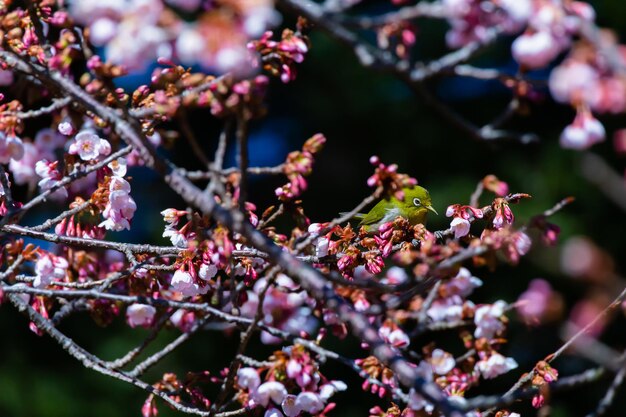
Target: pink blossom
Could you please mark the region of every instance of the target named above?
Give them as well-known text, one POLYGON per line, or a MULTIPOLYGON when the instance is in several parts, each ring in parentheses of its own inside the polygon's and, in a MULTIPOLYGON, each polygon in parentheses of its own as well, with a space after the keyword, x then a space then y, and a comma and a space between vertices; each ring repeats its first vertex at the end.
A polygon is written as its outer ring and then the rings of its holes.
POLYGON ((7 136, 2 132, 0 132, 0 163, 4 164, 9 163, 11 159, 15 160, 19 160, 23 157, 24 153, 24 145, 22 141, 19 137, 12 135, 7 136))
POLYGON ((34 142, 38 149, 42 151, 52 151, 56 149, 64 146, 66 139, 54 130, 50 128, 45 128, 40 130, 39 130, 35 136, 35 140, 34 142))
POLYGON ((296 401, 297 397, 294 395, 287 395, 284 399, 281 404, 282 409, 286 417, 294 417, 301 413, 301 408, 296 405, 296 401))
POLYGON ((117 176, 112 176, 109 186, 109 200, 103 212, 103 216, 106 220, 99 225, 109 230, 119 231, 125 229, 130 229, 130 220, 132 219, 137 208, 135 201, 130 195, 130 184, 124 179, 117 176))
POLYGON ((29 184, 33 184, 37 179, 35 170, 35 166, 40 157, 40 154, 36 146, 31 143, 27 142, 23 144, 24 148, 24 152, 23 157, 19 160, 11 159, 9 163, 9 168, 13 176, 15 183, 20 185, 29 184))
POLYGON ((432 367, 434 373, 441 375, 445 375, 449 372, 455 367, 456 363, 454 358, 451 354, 440 349, 435 349, 432 353, 429 361, 432 367))
POLYGON ((410 344, 410 340, 407 334, 398 328, 393 329, 388 325, 384 325, 380 327, 378 332, 380 337, 386 342, 396 347, 406 347, 410 344))
POLYGON ((199 56, 203 53, 204 49, 205 40, 195 26, 188 25, 184 27, 180 32, 176 40, 176 50, 178 58, 184 63, 188 63, 188 64, 196 62, 199 56))
POLYGON ((500 319, 504 314, 504 310, 507 305, 504 301, 498 301, 491 305, 483 305, 477 308, 475 312, 474 320, 476 327, 474 334, 476 338, 484 337, 488 339, 493 339, 494 335, 504 330, 505 326, 500 319))
POLYGON ((270 399, 276 404, 281 405, 284 399, 287 395, 287 391, 283 384, 279 382, 275 381, 270 381, 262 384, 252 393, 251 397, 254 402, 261 405, 265 407, 269 404, 270 399))
POLYGON ((114 176, 119 177, 123 177, 126 175, 127 171, 127 162, 125 158, 120 157, 106 165, 111 169, 111 170, 114 176))
POLYGON ((260 378, 257 370, 253 368, 249 367, 240 368, 237 373, 237 382, 239 386, 250 391, 254 391, 259 387, 260 383, 260 378))
POLYGON ((111 151, 110 143, 106 140, 101 138, 91 130, 83 130, 76 135, 73 142, 70 146, 68 150, 70 154, 78 154, 82 160, 89 161, 96 159, 101 155, 108 155, 111 151))
POLYGON ((255 6, 246 11, 246 18, 245 16, 243 27, 246 34, 251 37, 259 37, 268 27, 272 27, 280 24, 281 18, 280 14, 269 4, 264 4, 259 6, 255 6))
POLYGON ((626 85, 623 79, 617 76, 605 76, 594 86, 590 86, 589 90, 589 94, 587 98, 587 102, 591 109, 597 112, 608 113, 622 113, 626 108, 626 85))
POLYGON ((469 221, 459 217, 456 217, 451 221, 450 226, 454 231, 455 238, 457 239, 467 235, 469 233, 471 225, 469 221))
POLYGON ((65 120, 58 124, 57 131, 63 135, 68 136, 73 135, 75 130, 73 125, 72 124, 69 120, 65 120))
POLYGON ((472 293, 475 288, 482 286, 483 282, 478 278, 472 275, 468 269, 461 267, 457 275, 449 281, 446 285, 446 289, 450 294, 457 295, 462 297, 466 297, 472 293))
POLYGON ((170 318, 170 322, 179 329, 184 332, 189 332, 192 328, 195 321, 195 313, 192 311, 188 311, 183 309, 179 309, 174 312, 170 318))
POLYGON ((184 248, 187 247, 187 239, 184 234, 180 232, 180 231, 170 227, 166 227, 161 237, 169 237, 173 245, 180 248, 184 248))
POLYGON ((130 229, 130 222, 137 208, 136 204, 130 195, 126 192, 122 190, 116 190, 109 193, 109 201, 103 212, 103 216, 106 220, 99 225, 109 230, 118 231, 125 229, 130 229))
POLYGON ((47 286, 56 280, 61 281, 66 277, 67 269, 69 265, 66 259, 49 254, 41 255, 35 265, 35 278, 33 282, 33 286, 39 288, 47 286))
POLYGON ((560 143, 563 148, 582 150, 586 149, 597 143, 604 141, 606 133, 602 124, 588 111, 584 110, 578 112, 576 117, 573 122, 565 128, 560 137, 560 143))
POLYGON ((486 379, 492 379, 509 371, 518 367, 517 362, 512 358, 506 357, 494 351, 488 359, 482 359, 476 363, 476 367, 481 374, 486 379))
POLYGON ((146 328, 151 326, 153 322, 156 310, 153 306, 144 304, 135 303, 131 305, 127 308, 126 315, 127 321, 130 326, 133 327, 141 326, 146 328))
POLYGON ((201 279, 205 280, 209 280, 213 278, 217 274, 218 270, 217 266, 213 264, 209 264, 203 263, 200 268, 198 274, 201 279))
MULTIPOLYGON (((39 188, 43 191, 50 189, 56 185, 62 178, 61 173, 56 169, 58 161, 53 162, 49 162, 44 159, 37 162, 35 166, 35 171, 42 179, 38 182, 39 188)), ((64 188, 60 188, 53 193, 61 197, 67 197, 67 190, 64 188)))
POLYGON ((179 269, 180 270, 176 270, 170 282, 171 287, 174 291, 179 292, 186 297, 191 297, 202 293, 208 291, 208 286, 203 289, 196 283, 195 283, 194 279, 190 273, 179 269))
POLYGON ((548 31, 538 31, 533 33, 526 33, 518 37, 512 44, 512 53, 514 58, 521 64, 532 69, 541 68, 547 65, 559 55, 560 51, 559 46, 553 36, 548 31))
POLYGON ((586 63, 573 60, 566 60, 563 64, 553 69, 549 78, 549 85, 550 91, 554 99, 562 103, 571 103, 575 100, 588 99, 592 93, 597 87, 599 76, 597 72, 593 67, 586 63))
POLYGON ((489 29, 497 26, 507 33, 516 33, 525 26, 533 11, 533 4, 531 0, 499 0, 497 7, 489 3, 479 0, 443 0, 442 3, 445 9, 451 29, 446 33, 446 41, 451 48, 458 48, 474 41, 484 41, 487 36, 489 29))
POLYGON ((521 232, 517 232, 513 235, 513 239, 515 244, 515 248, 518 254, 522 256, 527 254, 532 246, 532 241, 530 237, 525 233, 521 232))
POLYGON ((324 404, 322 400, 318 394, 311 392, 301 392, 297 397, 295 404, 296 407, 301 410, 307 412, 311 414, 316 414, 324 409, 324 404))
POLYGON ((602 315, 603 305, 604 300, 590 299, 583 299, 575 304, 570 314, 570 326, 574 325, 572 330, 576 331, 589 326, 586 330, 587 335, 594 338, 600 336, 607 324, 607 317, 602 315))
POLYGON ((484 214, 482 210, 468 205, 454 204, 447 207, 446 212, 446 217, 459 217, 466 220, 478 219, 483 218, 484 214))
POLYGON ((461 320, 463 312, 463 300, 458 296, 454 296, 443 299, 435 300, 427 312, 428 317, 434 322, 455 322, 461 320))
POLYGON ((186 215, 187 213, 186 211, 178 210, 171 208, 170 209, 166 209, 160 212, 160 213, 163 217, 165 222, 169 223, 170 226, 175 226, 178 224, 179 218, 186 215))
POLYGON ((118 26, 117 22, 113 20, 106 17, 101 17, 96 20, 91 24, 90 29, 90 41, 96 46, 103 46, 113 39, 115 37, 118 26))
POLYGON ((561 269, 568 275, 574 277, 579 277, 592 274, 601 261, 600 254, 594 244, 586 238, 580 237, 573 237, 568 240, 563 247, 561 253, 561 269))
POLYGON ((342 381, 337 380, 333 380, 328 383, 321 386, 319 392, 320 398, 325 401, 326 401, 330 398, 337 392, 343 391, 347 390, 347 385, 342 381))
POLYGON ((408 275, 404 269, 396 266, 393 266, 386 271, 385 277, 380 281, 384 284, 389 285, 395 285, 405 283, 408 279, 408 275))
POLYGON ((264 417, 284 417, 283 413, 279 410, 276 408, 270 408, 265 411, 264 417))

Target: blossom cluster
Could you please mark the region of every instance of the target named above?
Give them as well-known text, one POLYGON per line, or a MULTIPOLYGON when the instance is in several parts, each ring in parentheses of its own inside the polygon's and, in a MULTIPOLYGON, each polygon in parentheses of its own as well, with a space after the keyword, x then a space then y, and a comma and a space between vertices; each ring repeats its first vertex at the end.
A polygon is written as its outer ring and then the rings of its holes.
POLYGON ((160 58, 175 59, 187 65, 198 65, 220 71, 246 70, 247 53, 246 44, 249 38, 259 36, 267 29, 280 21, 280 15, 274 10, 272 1, 262 0, 247 2, 224 1, 211 5, 201 0, 136 0, 126 1, 120 0, 103 2, 91 1, 72 1, 68 11, 69 17, 89 29, 89 39, 95 46, 104 48, 107 61, 134 69, 144 67, 160 58), (194 16, 193 20, 183 19, 180 14, 194 16))

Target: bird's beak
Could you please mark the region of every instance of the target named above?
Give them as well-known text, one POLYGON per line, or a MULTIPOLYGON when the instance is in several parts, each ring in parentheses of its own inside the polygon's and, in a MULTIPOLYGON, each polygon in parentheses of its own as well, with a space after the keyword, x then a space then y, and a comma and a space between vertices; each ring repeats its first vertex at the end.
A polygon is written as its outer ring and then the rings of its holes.
POLYGON ((430 211, 431 211, 437 215, 438 215, 438 213, 433 207, 429 205, 430 206, 426 206, 426 209, 430 211))

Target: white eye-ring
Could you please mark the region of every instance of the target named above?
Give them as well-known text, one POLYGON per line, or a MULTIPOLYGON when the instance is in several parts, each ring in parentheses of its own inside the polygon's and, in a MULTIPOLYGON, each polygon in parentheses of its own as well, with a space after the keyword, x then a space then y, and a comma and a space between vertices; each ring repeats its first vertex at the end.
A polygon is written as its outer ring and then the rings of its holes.
POLYGON ((420 206, 421 204, 421 200, 418 198, 414 198, 413 200, 413 204, 416 206, 420 206))

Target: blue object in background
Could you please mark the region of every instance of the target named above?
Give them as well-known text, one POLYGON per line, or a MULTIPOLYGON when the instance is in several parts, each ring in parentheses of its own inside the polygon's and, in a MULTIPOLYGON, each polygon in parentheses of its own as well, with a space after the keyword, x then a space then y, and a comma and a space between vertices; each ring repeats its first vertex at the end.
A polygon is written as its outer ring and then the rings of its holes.
MULTIPOLYGON (((485 98, 496 96, 510 95, 510 88, 503 85, 501 81, 497 80, 485 80, 469 77, 459 76, 443 78, 437 88, 437 96, 442 98, 448 102, 460 102, 485 98)), ((524 78, 527 79, 547 82, 548 78, 553 67, 549 67, 538 70, 530 71, 524 74, 524 78)), ((513 76, 517 73, 519 66, 514 60, 510 60, 506 65, 499 66, 493 65, 487 65, 485 69, 493 69, 508 75, 513 76)), ((545 89, 536 85, 534 88, 540 90, 545 89)))
MULTIPOLYGON (((305 141, 296 126, 292 121, 283 119, 266 119, 259 127, 250 129, 248 141, 249 166, 274 166, 283 163, 287 154, 291 150, 299 148, 295 141, 305 141)), ((227 152, 225 160, 225 167, 231 167, 236 166, 237 162, 237 150, 236 146, 230 146, 227 152)), ((256 176, 251 178, 252 181, 256 176)))

